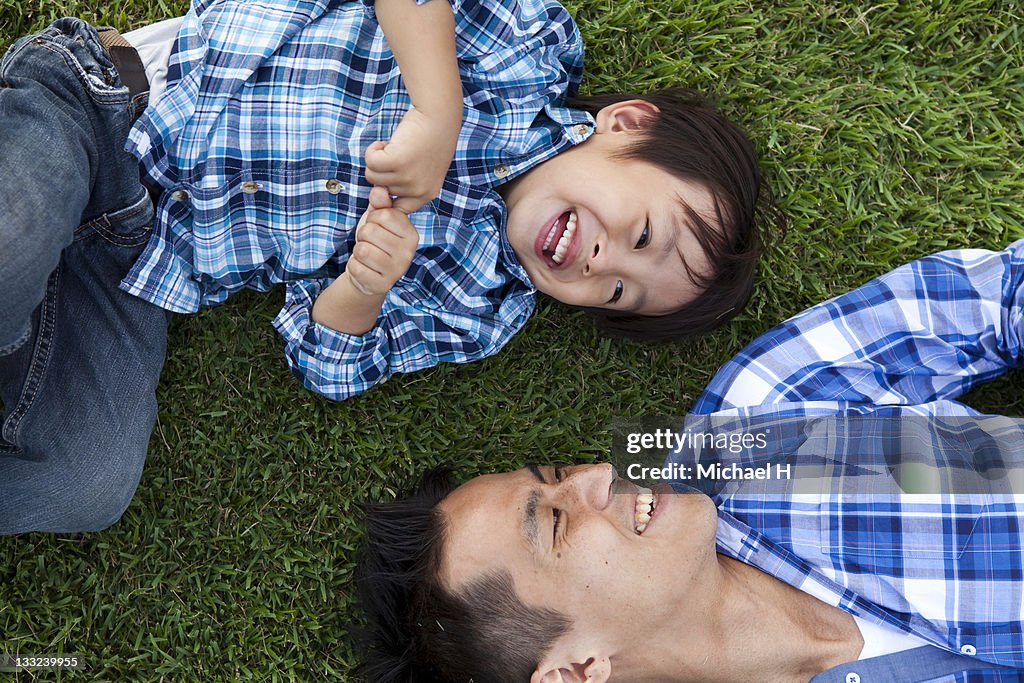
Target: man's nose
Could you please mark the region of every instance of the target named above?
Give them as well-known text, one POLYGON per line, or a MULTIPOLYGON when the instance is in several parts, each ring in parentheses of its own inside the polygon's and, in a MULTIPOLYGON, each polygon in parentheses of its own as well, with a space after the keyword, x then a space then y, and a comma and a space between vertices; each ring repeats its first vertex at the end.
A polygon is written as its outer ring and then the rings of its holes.
POLYGON ((608 504, 610 487, 616 476, 614 467, 609 463, 576 466, 561 482, 562 486, 573 494, 573 498, 581 504, 591 508, 602 509, 608 504))

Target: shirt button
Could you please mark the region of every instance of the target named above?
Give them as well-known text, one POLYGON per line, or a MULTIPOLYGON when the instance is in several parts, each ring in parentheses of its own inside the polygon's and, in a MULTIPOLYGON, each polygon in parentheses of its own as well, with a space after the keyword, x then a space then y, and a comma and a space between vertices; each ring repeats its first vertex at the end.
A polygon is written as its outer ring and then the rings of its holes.
POLYGON ((572 129, 574 133, 578 136, 583 136, 587 134, 589 127, 585 124, 575 124, 572 129))
POLYGON ((242 191, 247 194, 254 194, 258 192, 260 188, 260 186, 257 182, 253 181, 247 181, 241 184, 242 191))
POLYGON ((179 189, 172 192, 171 197, 172 200, 178 202, 183 202, 188 200, 189 196, 187 191, 179 189))
POLYGON ((339 194, 343 189, 343 184, 339 180, 335 179, 330 179, 325 182, 325 190, 331 194, 339 194))
POLYGON ((845 683, 860 683, 861 679, 858 673, 852 672, 847 674, 845 678, 845 683))
POLYGON ((503 179, 510 175, 510 170, 507 165, 503 164, 498 164, 494 169, 494 173, 498 179, 503 179))
POLYGON ((970 644, 966 644, 960 647, 960 651, 962 654, 972 656, 976 654, 976 647, 970 644))

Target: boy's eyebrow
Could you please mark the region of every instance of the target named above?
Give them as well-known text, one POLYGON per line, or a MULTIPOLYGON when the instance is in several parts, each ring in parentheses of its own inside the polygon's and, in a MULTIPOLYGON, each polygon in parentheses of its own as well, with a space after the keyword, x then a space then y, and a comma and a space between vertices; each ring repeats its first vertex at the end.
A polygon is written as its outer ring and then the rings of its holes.
POLYGON ((681 261, 686 265, 686 256, 683 252, 682 246, 686 241, 680 238, 684 234, 688 233, 695 236, 696 234, 696 228, 690 216, 686 215, 687 216, 678 218, 675 225, 676 237, 674 241, 674 245, 681 261))
MULTIPOLYGON (((680 249, 681 240, 679 238, 684 223, 674 213, 672 218, 669 222, 670 230, 669 237, 665 238, 660 249, 662 262, 669 256, 674 246, 683 260, 685 267, 685 260, 680 249)), ((645 287, 636 298, 631 307, 633 311, 637 311, 642 310, 647 301, 648 295, 648 291, 645 287)), ((681 198, 677 198, 683 208, 687 206, 681 198)))
POLYGON ((632 307, 633 311, 638 311, 642 309, 646 303, 647 297, 647 290, 648 289, 644 288, 637 297, 632 307))
POLYGON ((681 210, 676 216, 672 223, 675 230, 675 238, 673 242, 680 260, 690 280, 694 281, 694 276, 687 262, 687 256, 683 250, 683 245, 688 242, 681 237, 688 232, 696 239, 698 232, 693 220, 694 210, 690 206, 682 197, 677 195, 676 199, 681 210))

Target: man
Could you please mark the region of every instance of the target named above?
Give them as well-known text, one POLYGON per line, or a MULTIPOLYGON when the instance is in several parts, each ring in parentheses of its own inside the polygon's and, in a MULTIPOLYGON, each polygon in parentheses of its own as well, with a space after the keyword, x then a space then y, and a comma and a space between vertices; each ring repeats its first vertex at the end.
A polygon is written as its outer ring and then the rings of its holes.
MULTIPOLYGON (((370 543, 360 563, 360 590, 373 634, 368 673, 372 680, 563 681, 802 681, 839 673, 841 681, 1019 681, 1024 674, 1024 496, 970 494, 751 497, 644 490, 619 478, 608 464, 566 468, 538 467, 479 477, 452 491, 442 478, 429 477, 417 498, 369 509, 370 543), (894 678, 868 678, 860 669, 889 662, 899 654, 921 659, 894 678)), ((956 399, 973 386, 1024 362, 1024 239, 997 253, 978 250, 947 252, 919 260, 794 317, 756 340, 719 371, 697 403, 695 413, 717 417, 878 416, 883 419, 965 419, 977 414, 956 399)), ((969 440, 952 438, 934 453, 937 463, 976 457, 969 440)), ((1021 425, 1001 422, 1006 433, 1020 435, 1021 425)), ((841 451, 846 441, 837 439, 829 456, 841 451)))

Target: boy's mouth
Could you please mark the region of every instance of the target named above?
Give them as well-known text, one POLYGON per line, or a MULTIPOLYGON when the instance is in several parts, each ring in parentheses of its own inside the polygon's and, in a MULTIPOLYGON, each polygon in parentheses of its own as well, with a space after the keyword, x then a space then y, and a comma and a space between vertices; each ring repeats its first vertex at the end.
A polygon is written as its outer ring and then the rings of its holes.
POLYGON ((576 212, 570 209, 557 216, 550 224, 541 229, 535 244, 535 249, 538 256, 549 268, 556 269, 567 267, 572 261, 575 251, 578 220, 576 212))

